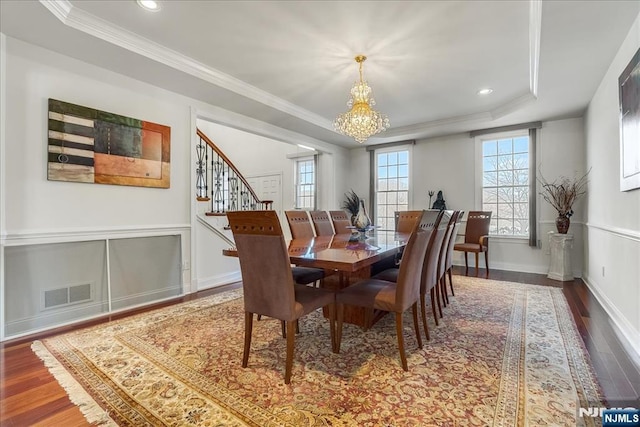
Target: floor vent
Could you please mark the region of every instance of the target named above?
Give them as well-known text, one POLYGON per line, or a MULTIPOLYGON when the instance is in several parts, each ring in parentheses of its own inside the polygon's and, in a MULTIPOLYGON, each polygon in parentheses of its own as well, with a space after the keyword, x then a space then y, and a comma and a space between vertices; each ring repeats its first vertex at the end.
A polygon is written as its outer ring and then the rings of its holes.
POLYGON ((57 289, 44 291, 44 308, 48 309, 92 300, 92 289, 91 284, 83 284, 57 289))

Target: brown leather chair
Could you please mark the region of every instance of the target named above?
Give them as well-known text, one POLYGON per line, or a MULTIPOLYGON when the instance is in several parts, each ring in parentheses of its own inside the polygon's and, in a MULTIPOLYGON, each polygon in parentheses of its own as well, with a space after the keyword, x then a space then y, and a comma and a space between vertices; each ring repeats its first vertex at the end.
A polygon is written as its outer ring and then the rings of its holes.
POLYGON ((299 318, 322 307, 329 306, 330 318, 330 329, 332 348, 335 352, 335 294, 328 290, 295 284, 292 275, 288 252, 284 239, 280 223, 275 211, 239 211, 226 213, 234 236, 240 263, 243 284, 245 319, 245 334, 242 366, 247 367, 250 348, 254 314, 266 315, 286 322, 286 332, 287 343, 285 373, 285 385, 290 383, 294 352, 296 323, 299 318))
MULTIPOLYGON (((403 314, 408 308, 412 308, 416 337, 419 348, 423 348, 418 323, 417 303, 420 296, 420 279, 422 272, 422 264, 432 232, 433 225, 419 220, 415 225, 405 249, 403 260, 400 266, 397 283, 372 278, 357 283, 341 290, 336 296, 338 326, 336 337, 336 352, 340 351, 344 311, 344 304, 391 312, 395 313, 397 341, 403 370, 408 370, 404 346, 403 327, 403 314)), ((423 218, 428 217, 425 212, 423 218)))
POLYGON ((416 221, 418 221, 422 216, 423 210, 414 210, 412 211, 396 211, 394 216, 395 222, 395 230, 398 232, 402 232, 407 233, 411 232, 416 221))
POLYGON ((438 271, 437 273, 438 277, 439 293, 442 304, 445 308, 449 302, 446 287, 446 263, 447 251, 451 238, 451 237, 458 213, 459 212, 450 210, 445 212, 449 219, 448 220, 447 226, 440 250, 438 262, 438 271))
POLYGON ((315 236, 313 228, 308 216, 307 211, 297 210, 292 211, 284 211, 291 231, 292 238, 309 238, 315 236))
POLYGON ((330 218, 326 211, 311 211, 310 216, 314 226, 316 236, 326 236, 335 234, 333 228, 330 218))
MULTIPOLYGON (((452 295, 456 296, 455 295, 453 287, 452 278, 452 261, 453 249, 456 241, 456 237, 462 220, 464 216, 465 211, 456 211, 458 212, 447 249, 447 252, 445 264, 445 272, 448 276, 452 295)), ((444 286, 445 296, 446 294, 446 282, 444 286)))
POLYGON ((352 226, 349 216, 346 212, 342 211, 329 211, 329 212, 336 234, 348 234, 352 233, 352 229, 348 228, 352 226))
MULTIPOLYGON (((436 249, 441 246, 446 228, 442 219, 443 215, 443 211, 429 209, 425 211, 427 216, 420 220, 424 223, 433 224, 434 231, 431 236, 421 267, 422 271, 420 279, 421 311, 423 326, 428 341, 430 337, 428 326, 426 319, 426 299, 427 291, 430 295, 432 310, 436 325, 439 325, 438 314, 436 310, 436 302, 440 303, 436 293, 437 275, 437 268, 439 251, 436 249)), ((399 270, 398 268, 390 268, 372 277, 375 279, 385 280, 397 283, 399 270)), ((404 257, 400 264, 404 263, 404 257)))
POLYGON ((479 267, 478 264, 479 253, 484 252, 485 254, 486 278, 489 274, 488 251, 489 253, 489 234, 490 222, 492 211, 471 211, 468 212, 464 243, 458 243, 454 245, 454 250, 464 252, 465 260, 465 275, 468 275, 468 260, 467 253, 471 252, 475 253, 476 276, 478 276, 479 267))

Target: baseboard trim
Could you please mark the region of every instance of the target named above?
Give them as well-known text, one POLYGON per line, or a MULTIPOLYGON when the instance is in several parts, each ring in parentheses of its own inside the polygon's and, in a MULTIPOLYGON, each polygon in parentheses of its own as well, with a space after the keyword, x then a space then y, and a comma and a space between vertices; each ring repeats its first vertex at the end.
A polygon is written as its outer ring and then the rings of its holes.
POLYGON ((640 371, 640 332, 635 331, 626 319, 604 294, 602 294, 594 284, 595 282, 590 280, 588 276, 584 276, 583 280, 589 290, 603 308, 610 320, 611 325, 625 351, 636 368, 640 371))
POLYGON ((233 272, 227 273, 206 278, 197 280, 197 287, 196 291, 199 291, 217 287, 227 285, 232 283, 241 281, 241 271, 235 271, 233 272))

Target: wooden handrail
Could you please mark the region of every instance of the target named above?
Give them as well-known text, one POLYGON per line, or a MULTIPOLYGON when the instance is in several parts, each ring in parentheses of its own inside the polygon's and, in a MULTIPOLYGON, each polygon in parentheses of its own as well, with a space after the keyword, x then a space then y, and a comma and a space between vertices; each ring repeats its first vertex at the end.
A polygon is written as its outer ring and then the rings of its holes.
POLYGON ((223 160, 242 182, 253 198, 256 202, 262 204, 268 208, 272 208, 273 200, 260 200, 248 182, 238 169, 228 157, 224 154, 220 148, 216 146, 214 142, 209 139, 198 127, 196 130, 199 137, 223 160))

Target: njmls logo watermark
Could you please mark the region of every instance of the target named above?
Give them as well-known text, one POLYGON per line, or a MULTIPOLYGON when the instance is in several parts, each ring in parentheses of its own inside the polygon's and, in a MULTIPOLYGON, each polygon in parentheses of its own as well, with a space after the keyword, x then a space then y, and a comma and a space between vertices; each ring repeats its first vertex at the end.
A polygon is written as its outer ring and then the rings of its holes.
POLYGON ((602 407, 602 401, 594 404, 589 401, 590 405, 578 404, 578 418, 584 418, 588 417, 593 418, 601 418, 603 427, 614 426, 619 426, 640 427, 640 399, 634 397, 630 399, 623 398, 619 400, 606 402, 607 407, 602 407))

